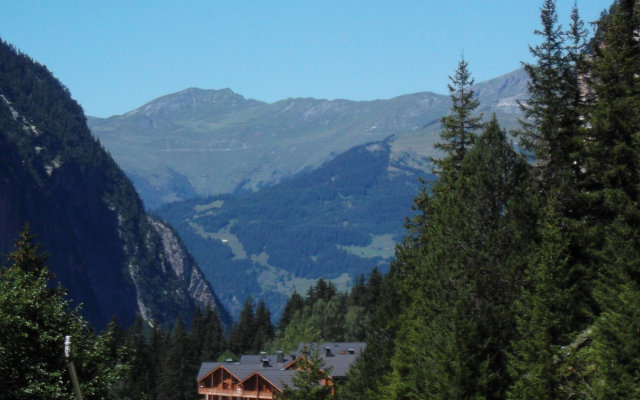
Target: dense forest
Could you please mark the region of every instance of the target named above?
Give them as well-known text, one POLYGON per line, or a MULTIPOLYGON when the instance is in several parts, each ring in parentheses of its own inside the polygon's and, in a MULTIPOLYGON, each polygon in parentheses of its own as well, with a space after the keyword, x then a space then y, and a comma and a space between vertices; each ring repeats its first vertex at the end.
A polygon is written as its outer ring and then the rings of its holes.
POLYGON ((372 317, 383 276, 374 269, 366 280, 362 275, 349 293, 339 293, 331 283, 320 280, 308 290, 305 297, 293 293, 277 326, 272 325, 270 312, 260 300, 256 306, 250 298, 245 303, 241 316, 226 333, 217 312, 213 308, 197 309, 189 327, 180 317, 169 331, 159 325, 149 326, 139 317, 131 327, 122 327, 115 317, 98 335, 81 316, 77 309, 73 310, 62 286, 51 287, 51 274, 46 266, 46 257, 29 230, 23 230, 15 243, 15 250, 8 256, 9 264, 0 270, 0 346, 0 373, 9 380, 0 393, 0 399, 69 399, 74 394, 63 353, 64 337, 71 334, 73 341, 73 358, 85 398, 108 399, 194 399, 198 397, 195 379, 201 361, 238 360, 241 354, 255 354, 263 350, 283 349, 288 352, 296 350, 300 342, 328 338, 339 340, 365 340, 367 323, 372 317))
POLYGON ((301 174, 255 193, 237 193, 178 202, 164 206, 156 212, 176 229, 196 259, 217 295, 233 314, 238 315, 245 297, 252 295, 263 300, 275 316, 279 316, 287 299, 287 295, 296 280, 335 279, 345 275, 354 279, 359 275, 370 271, 372 265, 378 265, 384 272, 393 253, 393 243, 403 237, 402 222, 410 209, 412 197, 421 186, 415 177, 420 172, 394 165, 390 160, 390 143, 376 142, 352 148, 314 171, 301 174), (368 249, 375 237, 385 238, 386 253, 368 249), (267 275, 263 271, 270 266, 274 272, 267 275), (352 251, 367 248, 368 254, 352 251), (274 285, 285 290, 273 290, 274 285), (394 169, 399 172, 392 174, 388 170, 394 169))
POLYGON ((368 346, 337 393, 324 392, 324 398, 363 399, 640 399, 640 34, 640 4, 635 0, 617 0, 597 23, 594 36, 590 38, 575 6, 567 29, 559 25, 554 0, 545 0, 541 8, 540 44, 530 47, 535 61, 524 66, 530 78, 528 102, 520 104, 525 115, 514 145, 495 117, 485 124, 480 118, 469 66, 463 58, 450 81, 451 113, 442 119, 441 158, 433 160, 438 180, 415 195, 414 212, 406 222, 407 234, 398 246, 388 274, 382 275, 375 269, 366 277, 361 276, 349 293, 338 292, 332 284, 320 279, 305 295, 292 294, 276 327, 272 325, 270 313, 262 301, 247 300, 239 317, 226 336, 214 310, 198 310, 189 329, 179 318, 171 333, 137 323, 124 331, 114 320, 99 336, 92 332, 77 314, 70 311, 61 288, 50 289, 44 260, 28 232, 24 231, 0 276, 0 337, 11 339, 1 341, 0 374, 10 379, 0 398, 69 398, 72 392, 61 360, 51 349, 61 348, 63 331, 78 336, 77 361, 90 398, 197 399, 194 377, 199 361, 232 358, 242 353, 289 348, 307 340, 366 340, 368 346))
POLYGON ((424 191, 414 199, 418 213, 408 224, 408 234, 397 250, 397 256, 383 282, 383 291, 369 332, 366 351, 342 393, 343 398, 400 399, 551 399, 638 398, 640 394, 640 315, 640 231, 639 178, 640 135, 640 4, 634 0, 620 0, 598 21, 594 38, 587 40, 585 27, 575 7, 567 30, 559 25, 554 1, 546 0, 541 9, 540 43, 530 49, 536 61, 524 66, 530 78, 528 102, 521 104, 525 117, 517 136, 522 153, 516 153, 495 119, 482 127, 473 112, 478 105, 469 87, 473 80, 463 59, 451 81, 452 111, 444 120, 440 146, 445 156, 435 161, 439 178, 430 191, 424 191))

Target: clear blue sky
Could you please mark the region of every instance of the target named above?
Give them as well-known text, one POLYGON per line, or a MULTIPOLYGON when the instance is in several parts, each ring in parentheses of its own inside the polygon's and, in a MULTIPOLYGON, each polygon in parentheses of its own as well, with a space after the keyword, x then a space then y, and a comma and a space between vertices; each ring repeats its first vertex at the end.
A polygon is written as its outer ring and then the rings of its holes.
MULTIPOLYGON (((67 86, 88 115, 107 116, 127 112, 157 97, 189 87, 212 89, 229 88, 247 97, 270 102, 290 97, 343 98, 357 100, 369 100, 422 91, 445 93, 449 75, 453 73, 463 51, 477 82, 495 77, 519 68, 521 61, 530 61, 528 45, 537 42, 532 32, 539 27, 539 10, 542 0, 427 0, 420 1, 350 0, 231 1, 18 0, 0 0, 0 37, 45 65, 67 86)), ((577 0, 582 17, 587 21, 594 21, 613 0, 577 0)), ((567 24, 573 0, 558 0, 558 14, 563 25, 567 24)))

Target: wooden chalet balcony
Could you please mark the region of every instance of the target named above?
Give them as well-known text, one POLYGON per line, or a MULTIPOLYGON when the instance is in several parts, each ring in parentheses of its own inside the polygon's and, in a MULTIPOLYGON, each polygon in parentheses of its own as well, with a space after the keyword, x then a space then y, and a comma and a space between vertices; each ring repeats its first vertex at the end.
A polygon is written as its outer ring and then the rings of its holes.
POLYGON ((266 399, 273 399, 273 394, 272 392, 268 392, 262 391, 263 392, 255 391, 244 390, 242 393, 242 397, 245 398, 266 399))
POLYGON ((262 399, 269 400, 273 399, 273 392, 243 390, 241 389, 230 389, 208 388, 198 387, 198 394, 205 395, 223 396, 232 398, 234 397, 239 398, 243 398, 262 399))
POLYGON ((232 389, 207 388, 200 387, 198 389, 198 393, 204 395, 226 396, 227 397, 242 397, 242 390, 232 389))

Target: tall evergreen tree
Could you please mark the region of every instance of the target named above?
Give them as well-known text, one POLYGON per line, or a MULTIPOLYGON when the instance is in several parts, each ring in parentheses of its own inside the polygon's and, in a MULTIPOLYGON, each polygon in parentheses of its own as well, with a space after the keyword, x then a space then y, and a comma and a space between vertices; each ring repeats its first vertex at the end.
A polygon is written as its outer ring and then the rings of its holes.
POLYGON ((274 337, 274 328, 271 322, 271 315, 263 300, 260 300, 256 308, 254 319, 254 336, 252 346, 251 348, 256 352, 265 350, 267 345, 274 337))
POLYGON ((559 161, 568 155, 563 146, 565 142, 562 129, 561 119, 566 113, 564 101, 565 88, 563 81, 563 75, 567 70, 566 65, 564 33, 558 22, 555 0, 545 0, 540 13, 542 28, 534 33, 542 37, 542 43, 529 49, 536 60, 535 64, 524 63, 524 67, 529 76, 528 90, 529 96, 526 102, 520 105, 526 118, 522 121, 523 129, 520 136, 520 144, 534 156, 540 168, 540 174, 544 173, 543 179, 553 185, 553 174, 559 161))
POLYGON ((35 240, 35 236, 31 234, 29 224, 25 224, 18 237, 15 242, 15 250, 9 254, 8 259, 12 266, 20 268, 26 272, 36 272, 44 268, 48 256, 42 251, 39 244, 35 240))
POLYGON ((69 373, 63 350, 66 335, 71 335, 73 340, 73 356, 76 364, 83 392, 87 398, 107 397, 114 382, 120 378, 119 371, 113 369, 115 360, 110 355, 101 351, 101 338, 97 340, 90 331, 85 321, 74 311, 70 310, 63 288, 50 288, 50 275, 38 245, 26 227, 16 242, 16 248, 10 257, 12 264, 7 267, 0 267, 0 373, 2 384, 0 399, 69 399, 73 392, 69 373))
POLYGON ((191 355, 192 349, 185 326, 179 317, 172 332, 167 351, 166 356, 162 364, 162 369, 159 380, 157 382, 158 388, 158 392, 157 396, 158 400, 190 400, 197 396, 194 382, 194 378, 197 373, 197 368, 192 362, 193 359, 191 355))
POLYGON ((294 291, 289 298, 286 303, 282 314, 278 323, 278 330, 283 333, 284 331, 296 312, 300 310, 304 307, 304 300, 294 289, 294 291))
POLYGON ((153 368, 150 361, 150 353, 157 351, 148 347, 144 332, 144 322, 139 315, 132 326, 125 332, 124 345, 125 351, 127 352, 126 357, 130 366, 130 369, 126 377, 121 384, 125 386, 121 391, 127 395, 120 398, 127 399, 151 400, 155 398, 152 393, 152 389, 155 385, 155 381, 152 374, 153 368))
POLYGON ((438 168, 443 169, 449 164, 454 170, 459 168, 466 153, 472 146, 475 140, 476 132, 482 128, 482 115, 473 115, 479 105, 479 101, 471 88, 474 82, 465 59, 461 58, 453 77, 449 77, 451 81, 448 88, 452 103, 451 114, 442 118, 443 129, 440 135, 442 141, 435 144, 435 148, 441 150, 445 153, 445 158, 432 160, 438 168))
POLYGON ((330 367, 326 367, 317 351, 312 351, 308 349, 303 349, 302 357, 298 357, 296 374, 292 379, 292 386, 284 385, 282 393, 276 393, 275 399, 304 400, 329 400, 335 398, 334 392, 334 388, 328 384, 332 370, 330 367))
POLYGON ((160 325, 154 324, 151 329, 148 340, 148 352, 147 356, 149 362, 147 367, 152 381, 157 383, 148 387, 151 399, 158 399, 161 388, 160 382, 162 378, 164 362, 167 357, 167 353, 170 346, 169 337, 164 331, 160 325))
POLYGON ((503 396, 509 383, 505 359, 509 341, 514 335, 514 317, 510 305, 516 297, 522 262, 519 255, 528 241, 522 237, 518 210, 527 192, 526 184, 528 172, 524 162, 514 151, 494 118, 465 158, 455 178, 437 182, 431 202, 428 230, 424 232, 426 247, 416 261, 417 279, 413 284, 412 303, 400 320, 395 353, 391 363, 393 371, 388 378, 389 385, 384 394, 391 398, 467 398, 475 396, 494 398, 503 396))
POLYGON ((253 342, 255 335, 255 322, 253 300, 250 296, 245 302, 242 309, 238 320, 233 325, 229 333, 229 344, 230 350, 236 354, 241 354, 247 352, 255 352, 260 350, 252 349, 253 342))
POLYGON ((196 315, 192 324, 191 340, 194 345, 196 356, 195 362, 217 360, 226 348, 226 343, 221 323, 215 310, 208 305, 204 311, 197 310, 196 315))
POLYGON ((588 161, 585 165, 585 196, 589 199, 591 230, 589 235, 593 268, 600 272, 595 287, 595 296, 602 313, 595 322, 593 346, 597 369, 593 387, 603 398, 631 398, 640 396, 640 369, 638 365, 640 343, 637 332, 640 327, 638 312, 640 305, 640 203, 640 57, 640 5, 635 0, 621 0, 614 3, 610 14, 599 21, 600 41, 595 44, 592 71, 593 88, 596 100, 591 114, 588 147, 588 161))
POLYGON ((569 344, 571 331, 567 331, 566 326, 570 324, 573 314, 579 306, 573 302, 576 282, 571 280, 566 274, 570 260, 569 240, 566 231, 567 227, 562 224, 563 218, 557 213, 558 200, 553 198, 547 204, 547 208, 539 230, 541 235, 541 243, 532 256, 527 270, 526 283, 520 297, 516 302, 518 338, 514 345, 510 365, 515 382, 509 391, 509 399, 554 399, 560 397, 561 365, 559 358, 561 346, 569 344))

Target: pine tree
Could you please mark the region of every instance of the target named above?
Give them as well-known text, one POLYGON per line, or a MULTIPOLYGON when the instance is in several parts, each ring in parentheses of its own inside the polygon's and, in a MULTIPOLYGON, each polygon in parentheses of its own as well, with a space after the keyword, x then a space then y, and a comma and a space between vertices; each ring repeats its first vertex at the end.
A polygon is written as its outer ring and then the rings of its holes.
POLYGON ((421 372, 430 372, 433 365, 420 358, 425 348, 424 338, 421 334, 415 335, 411 331, 424 333, 431 316, 438 312, 432 305, 425 307, 417 305, 423 301, 430 302, 438 285, 433 283, 441 280, 441 271, 432 270, 434 281, 429 281, 429 273, 425 273, 425 258, 430 255, 430 248, 437 237, 434 233, 434 219, 440 210, 439 205, 455 181, 469 147, 475 142, 475 130, 481 127, 480 118, 470 116, 478 104, 470 87, 473 83, 464 60, 460 62, 455 78, 451 78, 450 92, 453 102, 451 115, 442 120, 446 127, 441 136, 446 140, 438 145, 445 153, 445 158, 433 161, 439 169, 439 180, 428 191, 425 185, 414 199, 414 216, 405 223, 409 234, 396 247, 396 260, 391 263, 390 270, 383 282, 367 341, 367 347, 352 369, 341 394, 345 398, 360 398, 363 394, 367 398, 410 398, 408 391, 420 398, 427 395, 424 391, 426 375, 419 376, 421 372), (413 376, 417 379, 407 379, 407 372, 414 371, 419 367, 423 367, 413 376), (417 368, 409 370, 403 367, 411 365, 417 368), (420 342, 412 341, 417 338, 420 342))
POLYGON ((254 353, 261 350, 252 349, 252 347, 255 335, 255 321, 253 305, 253 300, 250 296, 245 302, 241 311, 239 319, 233 324, 229 334, 229 344, 230 350, 236 354, 241 354, 247 352, 254 353))
POLYGON ((26 272, 36 272, 41 270, 45 267, 45 263, 48 257, 47 254, 42 252, 40 245, 35 242, 35 236, 31 234, 29 224, 25 224, 14 244, 15 246, 15 250, 9 254, 8 259, 12 266, 20 268, 26 272))
POLYGON ((148 347, 144 333, 144 323, 141 317, 137 316, 133 326, 126 331, 124 341, 124 347, 127 353, 126 358, 130 366, 130 371, 122 383, 126 386, 121 392, 126 393, 127 397, 121 396, 122 398, 126 398, 146 400, 151 400, 155 398, 152 394, 152 389, 155 385, 155 381, 152 374, 153 368, 150 361, 150 356, 151 348, 148 347))
POLYGON ((154 324, 151 329, 148 340, 147 352, 148 363, 147 367, 151 378, 151 381, 157 383, 148 387, 151 399, 158 399, 161 385, 157 384, 161 381, 164 372, 164 368, 163 368, 170 344, 169 340, 170 338, 164 331, 160 325, 154 324))
POLYGON ((595 44, 592 71, 593 90, 596 98, 591 115, 588 148, 589 159, 585 166, 585 196, 589 199, 591 228, 589 237, 593 266, 599 273, 594 292, 601 313, 594 324, 593 349, 597 370, 592 387, 602 398, 631 398, 640 396, 640 369, 638 365, 640 343, 638 339, 640 296, 640 233, 637 228, 640 224, 640 45, 638 35, 640 31, 640 5, 634 0, 620 0, 614 4, 610 14, 599 21, 600 41, 595 44))
POLYGON ((403 322, 402 317, 408 310, 411 304, 412 295, 418 281, 418 277, 416 269, 417 261, 421 256, 421 251, 416 245, 417 241, 412 233, 404 238, 402 242, 396 245, 395 258, 390 265, 389 272, 383 277, 379 296, 374 307, 367 337, 367 346, 351 368, 347 376, 347 381, 342 385, 340 397, 346 399, 387 399, 384 388, 388 383, 388 373, 391 368, 391 361, 396 349, 396 340, 403 322))
POLYGON ((192 325, 191 341, 194 345, 195 353, 195 362, 210 361, 218 359, 226 347, 222 325, 215 310, 208 305, 203 312, 197 308, 192 325))
POLYGON ((131 367, 128 350, 124 345, 122 328, 114 316, 105 329, 96 339, 93 344, 91 354, 84 362, 78 363, 79 378, 82 383, 83 396, 90 398, 119 399, 130 399, 127 379, 131 372, 131 367))
POLYGON ((331 368, 325 366, 317 350, 313 351, 304 348, 301 355, 297 360, 297 368, 296 373, 292 379, 292 386, 284 384, 282 393, 276 393, 276 399, 301 400, 327 400, 334 399, 334 389, 330 384, 331 368))
POLYGON ((523 207, 528 173, 525 163, 513 150, 494 117, 464 159, 457 174, 435 184, 428 216, 430 221, 424 234, 425 247, 414 261, 417 273, 410 296, 413 300, 400 320, 395 352, 391 364, 393 371, 388 377, 388 387, 383 394, 389 398, 468 398, 474 396, 497 398, 503 396, 509 383, 505 357, 509 342, 514 335, 514 317, 510 305, 516 297, 519 278, 520 253, 526 244, 517 208, 523 207))
POLYGON ((465 59, 461 58, 454 76, 450 78, 451 82, 448 86, 452 106, 450 115, 442 118, 443 129, 440 136, 443 141, 436 143, 434 147, 445 152, 445 157, 441 159, 433 159, 434 164, 443 171, 449 164, 453 170, 459 168, 465 155, 475 140, 476 132, 482 128, 482 115, 472 115, 479 106, 479 102, 471 88, 474 82, 465 59))
POLYGON ((196 386, 193 381, 197 373, 197 367, 192 364, 192 358, 191 353, 192 349, 186 329, 180 317, 179 317, 172 332, 167 351, 157 383, 158 387, 158 392, 157 396, 158 400, 190 400, 197 396, 196 391, 196 386))
POLYGON ((265 350, 267 345, 274 337, 274 328, 271 322, 271 315, 263 300, 260 300, 256 308, 254 319, 254 324, 255 328, 252 347, 256 352, 265 350))
MULTIPOLYGON (((3 382, 0 399, 29 399, 34 398, 67 399, 67 394, 72 390, 68 373, 62 352, 65 335, 72 335, 78 338, 84 328, 81 322, 68 311, 68 303, 59 292, 51 291, 47 286, 49 278, 47 271, 39 257, 30 257, 38 254, 31 240, 21 240, 14 254, 26 255, 16 260, 16 264, 9 267, 0 269, 0 355, 0 373, 3 382), (28 269, 23 271, 22 265, 28 269)), ((27 232, 22 232, 21 237, 31 237, 27 232)))
POLYGON ((561 378, 559 357, 561 346, 569 344, 571 331, 566 330, 578 305, 573 302, 576 282, 568 278, 566 272, 571 261, 569 245, 570 241, 563 223, 563 218, 557 213, 558 200, 552 198, 548 203, 546 212, 540 228, 541 243, 532 256, 526 278, 527 283, 516 305, 518 316, 517 322, 518 338, 514 345, 511 363, 511 372, 515 381, 509 392, 509 399, 554 399, 560 396, 560 384, 561 378))
MULTIPOLYGON (((536 60, 536 64, 524 64, 525 70, 529 76, 528 91, 529 97, 525 103, 520 104, 525 117, 522 123, 524 129, 521 133, 520 144, 534 156, 538 164, 547 175, 553 173, 559 158, 564 157, 568 154, 560 144, 565 142, 561 132, 561 126, 560 117, 565 114, 563 99, 565 91, 562 80, 566 67, 564 35, 561 27, 558 23, 558 17, 556 11, 555 0, 545 0, 540 13, 542 28, 534 33, 542 37, 543 41, 539 46, 530 47, 530 51, 536 60)), ((553 177, 546 176, 542 179, 546 181, 553 177)))
POLYGON ((71 310, 64 290, 60 287, 51 289, 50 277, 43 254, 26 226, 16 242, 16 249, 9 258, 14 263, 5 268, 0 268, 0 374, 2 381, 1 399, 68 399, 73 392, 69 373, 63 350, 66 334, 73 337, 73 354, 83 391, 88 398, 106 397, 114 383, 120 376, 118 371, 113 369, 115 361, 111 355, 100 351, 100 339, 96 340, 89 330, 86 323, 77 312, 71 310))
POLYGON ((286 303, 278 324, 278 331, 283 333, 284 331, 296 312, 300 310, 304 307, 304 300, 294 289, 294 291, 289 298, 286 303))

